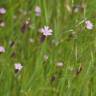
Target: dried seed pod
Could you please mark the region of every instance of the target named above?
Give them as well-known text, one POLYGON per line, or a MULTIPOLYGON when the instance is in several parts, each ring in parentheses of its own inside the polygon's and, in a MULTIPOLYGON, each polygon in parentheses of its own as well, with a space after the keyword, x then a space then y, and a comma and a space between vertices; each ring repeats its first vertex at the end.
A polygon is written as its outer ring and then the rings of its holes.
POLYGON ((74 5, 72 8, 72 12, 74 13, 83 12, 85 7, 84 4, 76 4, 78 5, 74 5))
POLYGON ((82 70, 82 65, 80 65, 80 66, 76 71, 76 75, 79 75, 82 70))
POLYGON ((53 75, 50 80, 51 82, 51 83, 55 81, 57 77, 55 76, 57 75, 53 75))
POLYGON ((31 22, 29 18, 28 20, 27 20, 22 24, 21 28, 21 32, 24 33, 27 31, 30 26, 31 22))
POLYGON ((73 39, 77 39, 77 33, 75 32, 73 32, 69 34, 67 39, 68 41, 73 39))
POLYGON ((21 65, 23 64, 17 63, 14 64, 15 69, 15 73, 16 73, 22 70, 23 66, 21 65))
POLYGON ((9 46, 12 47, 15 45, 15 42, 10 40, 9 42, 9 46))
POLYGON ((45 41, 46 37, 47 36, 43 35, 40 37, 40 42, 43 43, 45 41))
POLYGON ((16 52, 14 51, 11 55, 11 57, 16 57, 16 52))
POLYGON ((18 73, 20 71, 17 69, 15 69, 15 73, 18 73))

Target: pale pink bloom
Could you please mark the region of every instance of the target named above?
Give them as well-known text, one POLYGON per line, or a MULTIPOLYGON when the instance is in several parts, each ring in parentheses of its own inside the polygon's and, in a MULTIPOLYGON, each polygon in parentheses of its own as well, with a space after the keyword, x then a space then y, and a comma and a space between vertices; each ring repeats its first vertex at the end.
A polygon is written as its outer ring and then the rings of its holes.
POLYGON ((15 63, 15 70, 21 71, 20 70, 24 67, 19 63, 15 63))
POLYGON ((40 16, 41 14, 41 8, 38 6, 35 7, 35 12, 36 16, 40 16))
POLYGON ((6 9, 4 8, 0 8, 0 14, 5 14, 6 13, 6 9))
POLYGON ((5 48, 2 46, 0 46, 0 53, 4 53, 5 52, 5 48))
POLYGON ((43 35, 47 37, 47 36, 52 35, 52 31, 53 33, 52 28, 51 30, 48 26, 44 26, 44 28, 41 28, 40 32, 44 34, 43 35))
POLYGON ((86 20, 85 23, 86 28, 90 30, 94 29, 93 28, 93 25, 91 21, 90 20, 86 20))

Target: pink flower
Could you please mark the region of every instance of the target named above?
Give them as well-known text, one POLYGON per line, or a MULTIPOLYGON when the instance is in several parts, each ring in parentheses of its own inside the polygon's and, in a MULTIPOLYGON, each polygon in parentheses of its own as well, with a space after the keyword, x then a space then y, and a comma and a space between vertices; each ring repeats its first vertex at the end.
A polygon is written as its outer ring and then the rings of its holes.
POLYGON ((15 63, 15 70, 20 71, 23 67, 20 63, 15 63))
POLYGON ((0 53, 4 53, 5 52, 5 48, 2 46, 0 46, 0 53))
POLYGON ((86 28, 90 30, 94 29, 93 28, 93 25, 91 21, 87 20, 86 19, 85 24, 86 28))
POLYGON ((5 8, 0 8, 0 14, 2 15, 6 13, 6 12, 5 8))
POLYGON ((35 12, 36 16, 40 16, 41 14, 41 8, 38 6, 35 7, 35 12))
POLYGON ((47 36, 52 35, 52 31, 53 33, 52 28, 51 30, 48 26, 44 26, 44 28, 41 28, 40 32, 44 34, 43 35, 47 37, 47 36))

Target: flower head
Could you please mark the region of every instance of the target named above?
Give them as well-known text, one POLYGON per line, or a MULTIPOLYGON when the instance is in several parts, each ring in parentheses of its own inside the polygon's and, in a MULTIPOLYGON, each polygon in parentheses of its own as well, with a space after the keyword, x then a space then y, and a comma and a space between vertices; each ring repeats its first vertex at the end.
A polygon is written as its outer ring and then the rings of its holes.
POLYGON ((0 28, 5 27, 5 22, 1 20, 0 23, 0 27, 2 27, 0 28))
POLYGON ((16 71, 20 71, 23 67, 20 63, 15 63, 15 69, 16 71))
POLYGON ((36 16, 40 16, 41 14, 41 8, 38 6, 35 7, 35 12, 36 16))
POLYGON ((44 60, 47 61, 48 59, 49 58, 47 54, 44 55, 44 60))
POLYGON ((57 62, 56 65, 58 67, 63 67, 64 63, 63 65, 63 62, 57 62))
POLYGON ((5 48, 2 46, 0 46, 0 53, 4 53, 5 52, 5 48))
POLYGON ((85 24, 86 28, 90 30, 94 29, 93 28, 93 25, 91 21, 87 20, 86 19, 85 24))
POLYGON ((34 38, 29 38, 29 42, 32 43, 36 42, 35 41, 34 38))
POLYGON ((0 14, 2 15, 6 13, 6 9, 4 8, 0 8, 0 14))
POLYGON ((28 28, 29 29, 31 22, 29 17, 28 20, 27 20, 22 24, 21 29, 22 34, 23 33, 27 32, 28 28))
POLYGON ((49 26, 44 26, 44 28, 41 28, 40 32, 44 34, 43 35, 47 37, 47 36, 52 35, 52 31, 53 33, 52 29, 49 28, 49 26))

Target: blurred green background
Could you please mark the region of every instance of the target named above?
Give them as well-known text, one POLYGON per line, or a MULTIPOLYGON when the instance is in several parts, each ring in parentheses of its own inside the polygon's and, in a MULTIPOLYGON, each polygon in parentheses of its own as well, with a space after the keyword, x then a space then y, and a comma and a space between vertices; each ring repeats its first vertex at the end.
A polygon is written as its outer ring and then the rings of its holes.
POLYGON ((6 14, 0 16, 0 21, 4 22, 6 26, 0 28, 0 45, 5 47, 6 52, 0 54, 0 96, 96 96, 96 30, 96 26, 95 28, 96 22, 96 0, 0 0, 0 7, 6 8, 6 14), (41 43, 40 41, 41 33, 37 31, 45 25, 50 27, 53 31, 53 35, 48 37, 45 41, 41 43), (93 30, 89 30, 85 28, 84 20, 89 19, 94 25, 93 30), (15 72, 14 64, 19 62, 24 66, 20 72, 16 73, 15 72), (41 16, 36 17, 34 9, 38 5, 41 9, 41 16), (24 32, 22 32, 22 27, 25 23, 27 19, 31 23, 27 26, 23 27, 24 32), (58 66, 58 62, 63 62, 63 67, 58 66), (46 55, 48 58, 46 61, 46 55))

